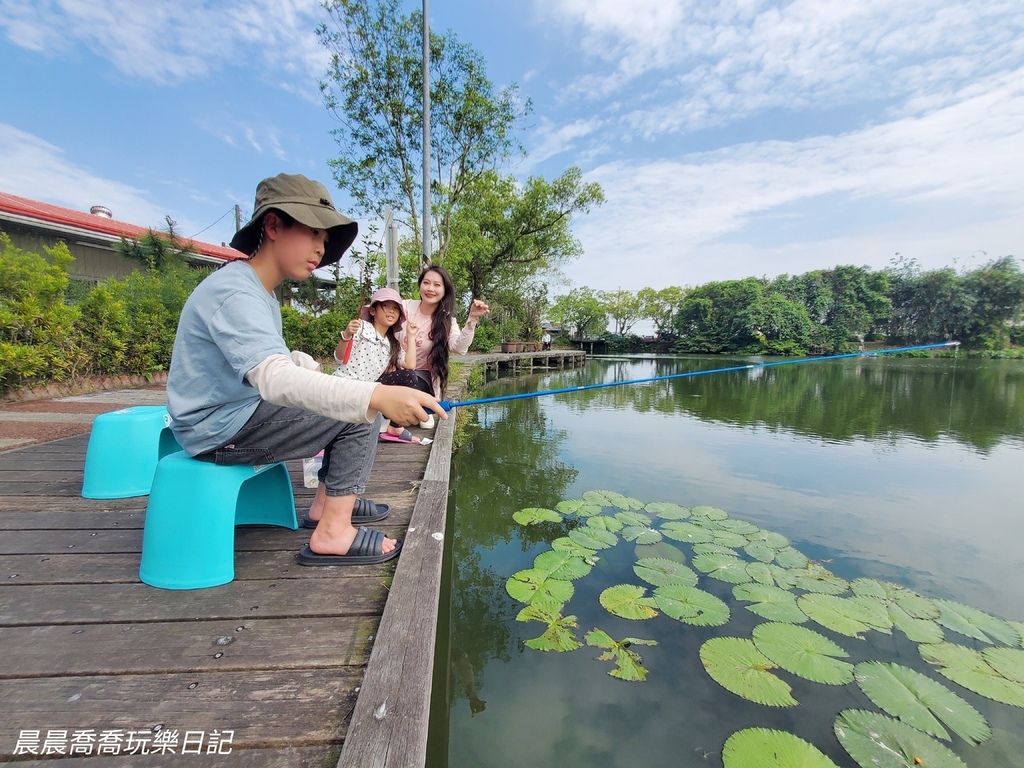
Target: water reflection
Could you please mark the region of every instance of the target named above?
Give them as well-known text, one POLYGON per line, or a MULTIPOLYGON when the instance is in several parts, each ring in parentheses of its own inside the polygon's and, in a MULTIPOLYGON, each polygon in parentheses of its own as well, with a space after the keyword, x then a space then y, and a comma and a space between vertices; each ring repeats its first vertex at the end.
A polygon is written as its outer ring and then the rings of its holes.
MULTIPOLYGON (((928 442, 947 436, 985 452, 1003 440, 1024 441, 1024 400, 1016 397, 1024 382, 1019 361, 942 361, 882 357, 756 368, 633 385, 612 387, 559 396, 571 408, 579 412, 594 407, 613 409, 630 408, 638 412, 687 413, 708 421, 745 426, 760 425, 836 441, 868 438, 909 436, 928 442)), ((771 362, 769 358, 673 358, 604 364, 595 360, 562 386, 577 386, 590 376, 589 383, 607 383, 771 362)))
MULTIPOLYGON (((678 625, 610 619, 596 598, 605 586, 630 581, 635 550, 625 543, 604 554, 592 574, 578 583, 568 610, 579 617, 579 635, 598 625, 616 638, 632 636, 656 639, 660 645, 641 651, 649 682, 631 685, 612 679, 589 647, 569 654, 523 652, 523 641, 539 634, 538 625, 514 621, 521 606, 505 592, 505 581, 575 523, 524 528, 512 522, 511 513, 526 506, 549 507, 594 488, 606 488, 645 500, 710 505, 789 537, 799 549, 844 577, 871 576, 903 584, 929 596, 951 598, 1020 622, 1024 563, 1020 555, 1024 408, 1015 397, 1024 375, 1021 363, 879 359, 755 369, 495 404, 478 410, 481 429, 453 468, 453 584, 450 630, 449 742, 429 762, 436 767, 721 765, 720 746, 735 729, 753 724, 781 728, 821 745, 837 708, 871 705, 854 685, 823 692, 820 686, 793 680, 799 709, 768 710, 724 693, 703 671, 697 649, 714 632, 679 629, 678 625)), ((674 358, 590 363, 586 369, 498 383, 487 394, 582 386, 743 364, 740 360, 674 358)), ((971 767, 1012 765, 1024 726, 1020 711, 974 699, 997 731, 992 742, 970 751, 971 767)), ((914 647, 896 637, 876 635, 861 656, 921 665, 914 647)), ((757 618, 733 603, 734 620, 717 633, 748 637, 757 618)), ((824 749, 839 766, 854 766, 835 741, 824 749)), ((727 600, 729 591, 713 581, 707 586, 727 600)))

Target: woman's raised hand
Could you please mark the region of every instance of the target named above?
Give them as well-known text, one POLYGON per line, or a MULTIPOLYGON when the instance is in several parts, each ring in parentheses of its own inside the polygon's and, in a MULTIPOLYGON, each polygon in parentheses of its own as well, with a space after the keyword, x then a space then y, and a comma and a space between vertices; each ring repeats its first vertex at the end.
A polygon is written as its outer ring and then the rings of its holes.
POLYGON ((469 317, 472 319, 477 320, 481 317, 489 312, 489 307, 486 303, 479 299, 473 299, 473 300, 469 309, 469 317))
POLYGON ((362 321, 361 319, 357 318, 350 321, 346 327, 346 331, 351 339, 354 335, 359 331, 362 321))

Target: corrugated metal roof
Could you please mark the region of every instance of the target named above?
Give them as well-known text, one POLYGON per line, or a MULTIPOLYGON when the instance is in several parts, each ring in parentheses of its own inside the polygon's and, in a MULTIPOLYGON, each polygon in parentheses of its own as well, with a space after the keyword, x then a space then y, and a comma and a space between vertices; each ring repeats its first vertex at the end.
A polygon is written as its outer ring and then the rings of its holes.
MULTIPOLYGON (((116 239, 122 236, 129 239, 136 239, 148 233, 152 228, 140 226, 97 215, 26 198, 0 191, 0 218, 7 218, 25 223, 36 223, 59 234, 91 234, 116 239)), ((201 255, 225 261, 244 258, 244 254, 232 248, 182 238, 201 255)))

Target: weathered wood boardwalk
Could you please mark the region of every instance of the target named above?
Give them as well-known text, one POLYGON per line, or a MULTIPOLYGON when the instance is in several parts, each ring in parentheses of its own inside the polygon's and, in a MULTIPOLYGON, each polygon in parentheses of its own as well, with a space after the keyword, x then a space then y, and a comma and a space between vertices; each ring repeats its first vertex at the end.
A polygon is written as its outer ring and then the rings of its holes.
MULTIPOLYGON (((45 766, 53 759, 74 757, 83 768, 167 766, 291 766, 421 768, 424 762, 454 419, 439 422, 431 447, 381 443, 366 496, 391 505, 393 514, 377 528, 405 540, 400 558, 379 566, 305 568, 293 559, 310 532, 271 528, 236 528, 235 581, 204 590, 166 591, 141 584, 138 575, 146 497, 105 501, 80 497, 87 433, 0 452, 0 709, 0 761, 45 766)), ((309 506, 313 491, 302 486, 299 462, 289 464, 299 514, 309 506)), ((112 396, 93 413, 141 403, 112 396)), ((59 406, 27 408, 32 411, 61 411, 59 406)))

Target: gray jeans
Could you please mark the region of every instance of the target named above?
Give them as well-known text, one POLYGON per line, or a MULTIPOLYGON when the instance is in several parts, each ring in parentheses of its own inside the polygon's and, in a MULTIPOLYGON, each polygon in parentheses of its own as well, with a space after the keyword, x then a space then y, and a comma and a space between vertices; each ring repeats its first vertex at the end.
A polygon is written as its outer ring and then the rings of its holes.
POLYGON ((300 409, 280 406, 262 400, 256 410, 239 432, 224 446, 194 457, 222 465, 258 465, 311 457, 324 450, 323 465, 318 476, 330 497, 364 494, 377 448, 378 436, 382 418, 380 413, 372 424, 356 424, 338 421, 300 409))

